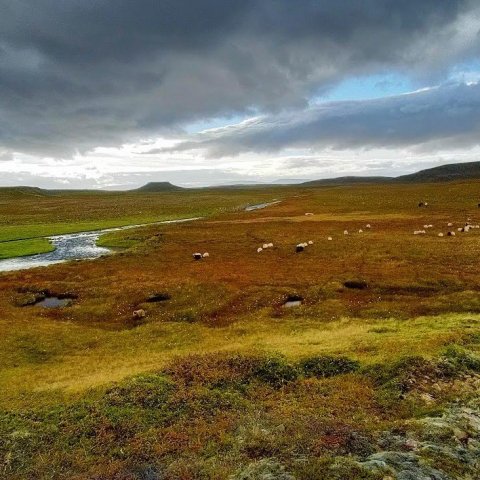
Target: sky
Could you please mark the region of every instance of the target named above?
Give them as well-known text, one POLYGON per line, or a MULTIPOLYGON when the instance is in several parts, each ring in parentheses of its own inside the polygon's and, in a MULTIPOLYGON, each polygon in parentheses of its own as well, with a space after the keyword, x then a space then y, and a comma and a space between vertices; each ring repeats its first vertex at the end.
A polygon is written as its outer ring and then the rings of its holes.
POLYGON ((189 187, 234 183, 283 181, 354 175, 395 176, 444 164, 480 160, 480 1, 471 0, 201 0, 0 0, 0 185, 30 185, 48 188, 80 188, 131 189, 150 181, 167 181, 189 187))

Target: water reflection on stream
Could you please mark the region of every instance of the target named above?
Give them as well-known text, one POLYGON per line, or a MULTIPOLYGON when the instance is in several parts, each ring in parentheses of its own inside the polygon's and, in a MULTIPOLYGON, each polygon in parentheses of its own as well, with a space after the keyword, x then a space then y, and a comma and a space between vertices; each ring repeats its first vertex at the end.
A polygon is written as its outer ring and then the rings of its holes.
POLYGON ((113 252, 110 249, 96 245, 98 238, 103 234, 110 232, 136 228, 151 225, 188 222, 199 219, 200 217, 175 220, 158 222, 146 224, 131 225, 88 232, 84 232, 47 237, 55 248, 52 252, 28 256, 0 260, 0 272, 26 269, 50 265, 63 262, 70 260, 94 259, 113 252))

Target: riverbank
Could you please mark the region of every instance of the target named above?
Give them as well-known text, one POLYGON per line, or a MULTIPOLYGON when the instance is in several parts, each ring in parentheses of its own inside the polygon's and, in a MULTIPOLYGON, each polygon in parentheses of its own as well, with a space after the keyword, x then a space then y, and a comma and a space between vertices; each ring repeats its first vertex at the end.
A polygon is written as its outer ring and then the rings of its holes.
POLYGON ((0 260, 5 259, 27 256, 52 252, 55 248, 48 239, 44 238, 33 238, 35 239, 19 240, 1 243, 0 244, 0 260))
POLYGON ((276 190, 267 188, 255 191, 249 189, 241 190, 186 190, 182 192, 134 194, 126 192, 117 192, 106 195, 93 192, 78 194, 74 192, 48 197, 15 194, 0 190, 0 259, 49 252, 47 237, 123 227, 128 225, 149 224, 161 221, 176 220, 180 218, 213 216, 245 209, 248 205, 266 203, 279 194, 276 190))

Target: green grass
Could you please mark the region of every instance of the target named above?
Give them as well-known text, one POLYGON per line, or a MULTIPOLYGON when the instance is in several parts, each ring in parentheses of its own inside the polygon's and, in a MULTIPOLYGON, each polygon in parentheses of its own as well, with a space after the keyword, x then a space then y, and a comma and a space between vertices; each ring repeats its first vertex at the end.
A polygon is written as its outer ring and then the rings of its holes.
POLYGON ((34 239, 5 242, 0 242, 0 259, 3 259, 21 256, 25 256, 42 253, 47 253, 53 251, 55 248, 46 238, 35 238, 34 239))

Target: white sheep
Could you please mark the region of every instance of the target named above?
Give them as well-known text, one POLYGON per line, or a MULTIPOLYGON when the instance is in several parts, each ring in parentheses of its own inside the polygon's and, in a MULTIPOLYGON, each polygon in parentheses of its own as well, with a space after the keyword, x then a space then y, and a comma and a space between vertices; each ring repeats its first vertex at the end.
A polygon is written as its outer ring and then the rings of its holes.
POLYGON ((195 260, 199 260, 203 258, 202 254, 198 252, 197 252, 192 255, 195 260))
POLYGON ((304 214, 306 215, 304 216, 312 216, 315 214, 308 212, 304 214))
POLYGON ((309 240, 308 243, 308 245, 313 245, 314 242, 311 240, 309 240))
POLYGON ((332 241, 333 239, 330 235, 327 239, 328 241, 332 241))
POLYGON ((260 247, 258 248, 257 249, 257 253, 260 253, 264 250, 262 249, 264 248, 260 247))
POLYGON ((369 225, 368 223, 366 226, 367 229, 370 229, 371 227, 370 223, 369 225))
POLYGON ((363 233, 363 230, 361 229, 359 229, 358 233, 363 233))
POLYGON ((273 243, 269 243, 268 246, 268 248, 273 248, 274 244, 273 243))
POLYGON ((266 244, 263 244, 262 248, 265 249, 269 248, 269 245, 265 243, 266 244))
POLYGON ((133 317, 136 318, 143 318, 147 315, 146 314, 145 310, 141 309, 133 311, 133 317))
POLYGON ((349 234, 348 230, 344 230, 344 235, 348 235, 349 234))
POLYGON ((203 255, 203 258, 208 258, 209 257, 209 253, 207 252, 206 251, 203 255))
POLYGON ((453 225, 454 224, 450 222, 446 225, 449 227, 452 227, 453 225))
POLYGON ((444 234, 440 232, 439 234, 438 232, 438 237, 443 237, 444 235, 444 234))

